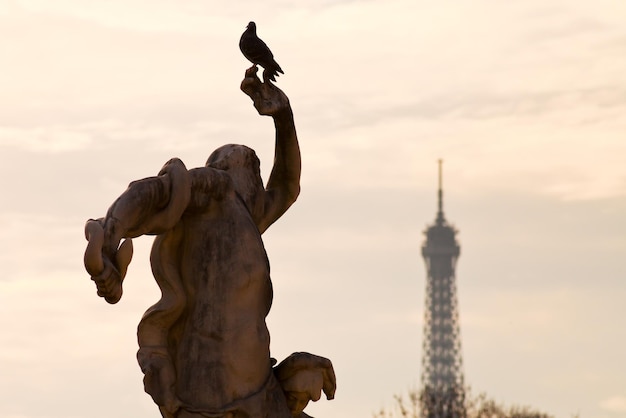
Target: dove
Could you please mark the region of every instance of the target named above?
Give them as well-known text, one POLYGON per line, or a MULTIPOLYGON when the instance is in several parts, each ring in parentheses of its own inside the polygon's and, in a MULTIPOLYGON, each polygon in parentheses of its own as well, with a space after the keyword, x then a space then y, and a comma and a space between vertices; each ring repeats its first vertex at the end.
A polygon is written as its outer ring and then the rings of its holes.
POLYGON ((256 33, 256 22, 250 21, 240 39, 239 46, 241 51, 246 58, 254 64, 262 66, 264 68, 263 77, 264 81, 271 80, 275 82, 278 75, 278 73, 285 74, 279 65, 274 59, 272 53, 264 41, 259 38, 256 33))

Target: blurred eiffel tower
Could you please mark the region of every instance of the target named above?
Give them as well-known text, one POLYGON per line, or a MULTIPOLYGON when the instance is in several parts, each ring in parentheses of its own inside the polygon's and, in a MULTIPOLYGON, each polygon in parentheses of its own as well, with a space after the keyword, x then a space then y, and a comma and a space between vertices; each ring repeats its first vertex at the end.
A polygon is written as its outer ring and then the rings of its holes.
POLYGON ((439 160, 438 210, 435 222, 425 230, 426 240, 422 248, 422 254, 426 264, 427 271, 422 368, 422 388, 420 400, 422 418, 466 418, 464 381, 462 367, 461 344, 455 275, 456 262, 460 252, 460 247, 456 240, 457 230, 446 221, 443 211, 442 170, 442 160, 439 160))

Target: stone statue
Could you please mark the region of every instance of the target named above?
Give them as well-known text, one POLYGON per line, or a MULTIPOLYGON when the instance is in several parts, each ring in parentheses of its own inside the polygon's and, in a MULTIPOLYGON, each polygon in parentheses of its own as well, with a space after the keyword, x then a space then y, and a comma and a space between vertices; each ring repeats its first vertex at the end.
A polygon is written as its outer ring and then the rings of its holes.
POLYGON ((132 256, 132 238, 144 235, 156 235, 150 258, 153 274, 162 292, 162 298, 145 313, 138 327, 138 361, 144 375, 144 385, 165 418, 272 418, 309 417, 302 411, 310 400, 317 401, 323 391, 329 399, 333 399, 336 385, 333 367, 328 359, 307 353, 294 353, 279 364, 270 357, 270 338, 265 319, 270 309, 273 295, 268 262, 261 235, 273 223, 295 202, 300 190, 301 159, 292 111, 287 96, 273 84, 257 79, 257 66, 247 69, 240 88, 251 98, 259 114, 272 116, 275 125, 276 139, 274 166, 265 188, 260 177, 259 161, 254 151, 244 145, 225 145, 212 152, 204 168, 187 169, 181 160, 174 158, 167 162, 157 176, 132 182, 124 193, 112 204, 104 218, 87 221, 85 231, 88 243, 84 259, 86 269, 97 286, 97 293, 109 303, 117 303, 122 295, 122 283, 132 256))

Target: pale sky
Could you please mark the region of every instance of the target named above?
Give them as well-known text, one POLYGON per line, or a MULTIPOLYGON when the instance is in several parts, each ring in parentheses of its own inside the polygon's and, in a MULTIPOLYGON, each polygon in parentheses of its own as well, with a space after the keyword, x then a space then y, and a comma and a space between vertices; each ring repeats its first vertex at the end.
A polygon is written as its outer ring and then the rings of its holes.
POLYGON ((137 239, 121 302, 111 307, 99 297, 82 264, 85 220, 100 217, 131 180, 156 175, 168 158, 179 156, 189 167, 202 166, 212 150, 226 143, 243 143, 257 150, 266 177, 272 162, 274 134, 271 119, 259 116, 238 86, 249 64, 237 48, 239 37, 251 19, 286 73, 277 80, 292 102, 303 156, 302 196, 264 236, 276 295, 268 321, 272 338, 272 354, 280 360, 295 351, 308 351, 332 359, 338 377, 337 399, 309 405, 306 412, 319 418, 367 417, 393 402, 393 396, 419 386, 425 278, 421 249, 424 228, 436 218, 437 159, 444 158, 444 207, 447 218, 458 228, 461 251, 457 273, 465 379, 476 392, 484 391, 501 403, 531 405, 559 417, 626 418, 626 267, 626 3, 622 0, 287 1, 127 0, 0 0, 0 187, 3 191, 0 213, 0 413, 3 418, 148 418, 160 415, 144 388, 136 358, 136 326, 143 312, 160 297, 147 262, 151 237, 137 239))

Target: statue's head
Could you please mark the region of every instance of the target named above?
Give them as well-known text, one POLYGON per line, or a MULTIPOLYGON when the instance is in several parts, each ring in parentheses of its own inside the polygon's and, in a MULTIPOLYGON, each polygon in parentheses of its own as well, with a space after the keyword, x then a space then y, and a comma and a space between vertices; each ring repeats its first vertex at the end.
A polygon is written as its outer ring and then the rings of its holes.
POLYGON ((263 185, 260 173, 260 162, 254 150, 244 145, 230 144, 218 148, 210 155, 205 166, 228 172, 232 180, 236 191, 244 200, 248 206, 249 210, 253 210, 259 193, 258 192, 263 189, 263 185))
POLYGON ((206 163, 206 166, 224 170, 229 170, 233 168, 252 167, 255 171, 259 171, 260 162, 254 150, 244 145, 232 144, 227 144, 216 149, 209 157, 206 163))

